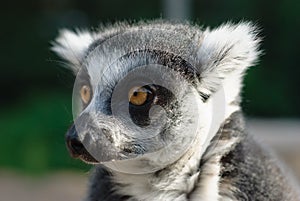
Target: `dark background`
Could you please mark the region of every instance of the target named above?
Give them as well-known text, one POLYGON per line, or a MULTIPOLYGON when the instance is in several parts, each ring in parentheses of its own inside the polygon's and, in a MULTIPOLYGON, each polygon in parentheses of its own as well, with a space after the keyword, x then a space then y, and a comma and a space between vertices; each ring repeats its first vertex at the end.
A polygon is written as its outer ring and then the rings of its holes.
MULTIPOLYGON (((73 1, 69 0, 31 0, 25 1, 9 0, 1 3, 0 12, 1 30, 0 34, 1 46, 0 51, 1 65, 0 82, 1 86, 0 101, 0 168, 11 168, 28 173, 43 173, 47 171, 68 168, 89 169, 86 165, 69 157, 64 144, 64 133, 72 122, 71 97, 74 79, 68 71, 61 67, 61 60, 49 50, 50 42, 57 36, 59 28, 96 28, 101 23, 111 23, 121 20, 132 20, 149 19, 170 17, 166 4, 159 0, 144 1, 138 0, 127 1, 123 0, 112 0, 108 1, 98 0, 73 1)), ((195 0, 187 0, 185 17, 201 25, 214 27, 226 21, 250 20, 258 24, 262 30, 260 35, 265 39, 262 45, 264 53, 259 64, 248 72, 245 82, 243 105, 244 110, 248 116, 256 117, 285 118, 300 118, 300 95, 299 91, 300 79, 299 55, 300 39, 299 35, 300 27, 300 0, 254 0, 248 1, 234 0, 230 1, 220 0, 199 1, 195 0)))

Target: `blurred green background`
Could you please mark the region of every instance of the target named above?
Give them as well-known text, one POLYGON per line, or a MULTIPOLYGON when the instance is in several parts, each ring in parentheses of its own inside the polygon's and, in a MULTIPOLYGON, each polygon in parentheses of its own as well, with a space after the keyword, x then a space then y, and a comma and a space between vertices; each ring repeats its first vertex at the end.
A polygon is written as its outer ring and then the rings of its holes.
POLYGON ((300 41, 299 33, 300 29, 300 0, 277 0, 269 1, 253 0, 249 1, 235 0, 230 1, 220 0, 199 1, 195 0, 184 0, 184 8, 172 1, 153 0, 149 1, 133 0, 129 1, 115 0, 106 1, 100 0, 29 0, 25 1, 15 0, 2 2, 0 15, 1 27, 1 46, 0 50, 1 66, 0 80, 2 91, 0 95, 0 126, 1 130, 0 151, 0 169, 12 169, 31 174, 44 173, 50 171, 68 168, 85 170, 90 168, 79 161, 70 158, 64 145, 64 133, 72 122, 71 97, 74 79, 68 71, 60 66, 61 60, 49 51, 50 43, 57 35, 60 28, 73 28, 77 27, 86 28, 97 27, 99 23, 106 23, 121 20, 134 20, 160 18, 185 18, 202 25, 214 27, 225 21, 251 20, 256 23, 262 28, 261 35, 264 39, 262 47, 265 52, 259 64, 248 72, 245 83, 243 108, 247 115, 257 117, 270 117, 275 118, 282 117, 293 118, 300 117, 300 95, 299 91, 300 79, 300 69, 298 64, 300 41), (182 15, 177 17, 172 10, 181 9, 182 15))

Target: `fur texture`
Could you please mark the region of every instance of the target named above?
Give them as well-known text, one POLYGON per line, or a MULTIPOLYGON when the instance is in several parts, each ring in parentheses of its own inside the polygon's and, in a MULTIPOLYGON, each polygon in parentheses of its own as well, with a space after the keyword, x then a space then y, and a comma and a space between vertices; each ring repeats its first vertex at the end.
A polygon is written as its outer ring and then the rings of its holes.
MULTIPOLYGON (((79 32, 61 31, 52 49, 70 63, 70 67, 77 77, 77 84, 74 89, 76 94, 82 83, 89 82, 93 91, 93 97, 89 105, 82 107, 75 122, 81 129, 77 130, 80 139, 90 152, 96 151, 98 155, 93 158, 101 159, 101 164, 96 163, 92 176, 87 201, 118 200, 174 200, 178 201, 193 200, 209 201, 220 200, 258 200, 262 201, 273 200, 300 200, 298 190, 272 156, 245 132, 243 118, 240 107, 240 93, 242 86, 242 78, 248 67, 254 65, 260 53, 258 49, 260 40, 257 36, 257 30, 253 24, 244 21, 238 24, 226 23, 215 29, 205 29, 188 24, 175 24, 159 20, 132 24, 123 23, 101 28, 95 34, 87 31, 79 32), (164 66, 171 70, 167 72, 159 68, 151 73, 161 78, 168 85, 167 89, 171 89, 172 94, 168 96, 165 90, 157 100, 167 100, 162 106, 167 111, 166 126, 156 137, 145 140, 146 133, 113 116, 112 103, 119 85, 125 86, 124 78, 141 66, 150 64, 164 66), (198 126, 192 136, 189 131, 196 122, 198 126), (174 76, 169 72, 177 72, 174 76), (185 83, 177 83, 177 79, 185 83)), ((161 121, 161 113, 157 113, 152 120, 156 122, 161 121)), ((88 156, 81 156, 84 161, 91 162, 88 156)))

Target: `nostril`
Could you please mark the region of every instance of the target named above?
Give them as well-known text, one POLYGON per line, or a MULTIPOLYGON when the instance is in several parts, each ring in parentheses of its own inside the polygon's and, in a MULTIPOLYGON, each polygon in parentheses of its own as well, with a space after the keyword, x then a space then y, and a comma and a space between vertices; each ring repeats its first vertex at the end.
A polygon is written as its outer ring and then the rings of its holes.
POLYGON ((83 154, 83 153, 85 149, 83 145, 79 140, 80 139, 74 138, 71 138, 67 139, 67 145, 73 157, 77 157, 83 154))
POLYGON ((72 141, 71 139, 71 145, 74 150, 79 153, 81 153, 84 148, 83 144, 78 140, 77 139, 73 139, 72 141))

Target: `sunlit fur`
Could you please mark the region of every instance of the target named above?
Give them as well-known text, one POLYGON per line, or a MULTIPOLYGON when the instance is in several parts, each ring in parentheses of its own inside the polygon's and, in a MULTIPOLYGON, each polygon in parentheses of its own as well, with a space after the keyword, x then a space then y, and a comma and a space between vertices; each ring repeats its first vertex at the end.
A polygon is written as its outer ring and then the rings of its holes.
MULTIPOLYGON (((271 200, 300 200, 298 193, 283 173, 283 171, 272 158, 274 156, 265 155, 265 150, 259 148, 258 153, 251 152, 251 147, 259 147, 245 131, 243 117, 240 113, 240 96, 243 76, 247 68, 255 64, 260 52, 258 48, 260 40, 255 26, 248 22, 241 22, 237 24, 226 23, 214 29, 200 27, 188 24, 175 24, 159 20, 133 24, 121 23, 106 27, 101 27, 97 32, 63 30, 53 44, 52 50, 70 63, 70 68, 76 76, 82 66, 86 67, 93 87, 104 85, 100 78, 104 73, 101 66, 114 60, 121 55, 115 52, 132 51, 136 49, 158 49, 178 55, 190 61, 200 74, 200 81, 194 86, 199 94, 205 94, 210 97, 205 102, 200 95, 195 95, 190 99, 197 100, 199 110, 200 129, 195 140, 187 151, 175 162, 159 168, 156 172, 141 174, 122 173, 96 164, 89 191, 87 201, 110 200, 116 199, 125 200, 162 200, 173 201, 198 200, 205 201, 228 200, 271 200), (105 55, 95 49, 98 40, 107 40, 121 33, 139 31, 144 34, 132 41, 121 41, 116 46, 104 45, 107 51, 105 55), (266 187, 254 191, 257 180, 263 181, 266 187), (224 111, 212 114, 213 107, 222 107, 224 111), (143 36, 153 38, 150 42, 144 39, 143 36), (244 164, 241 171, 236 164, 244 164), (260 177, 257 168, 264 172, 260 177), (238 174, 233 175, 232 170, 237 170, 238 174), (235 155, 240 155, 242 159, 236 159, 235 155), (245 186, 240 182, 243 178, 245 186), (109 185, 109 190, 103 190, 109 185), (214 116, 213 120, 207 117, 214 116), (272 175, 275 171, 277 175, 272 175)), ((92 102, 93 106, 86 109, 97 122, 97 127, 105 126, 112 131, 116 146, 132 139, 125 139, 119 131, 125 132, 126 128, 118 127, 118 122, 95 111, 95 107, 105 103, 92 102)), ((149 161, 153 164, 162 164, 168 158, 170 153, 166 152, 155 156, 149 161)), ((106 80, 107 83, 114 82, 125 69, 112 69, 106 80)), ((124 68, 130 68, 132 62, 127 62, 124 68)), ((182 105, 182 111, 186 111, 188 107, 182 105)), ((170 130, 175 131, 181 128, 171 127, 170 130)), ((188 112, 181 119, 188 118, 188 112)), ((141 146, 148 146, 141 141, 141 146)), ((185 134, 180 132, 181 137, 185 134)))

